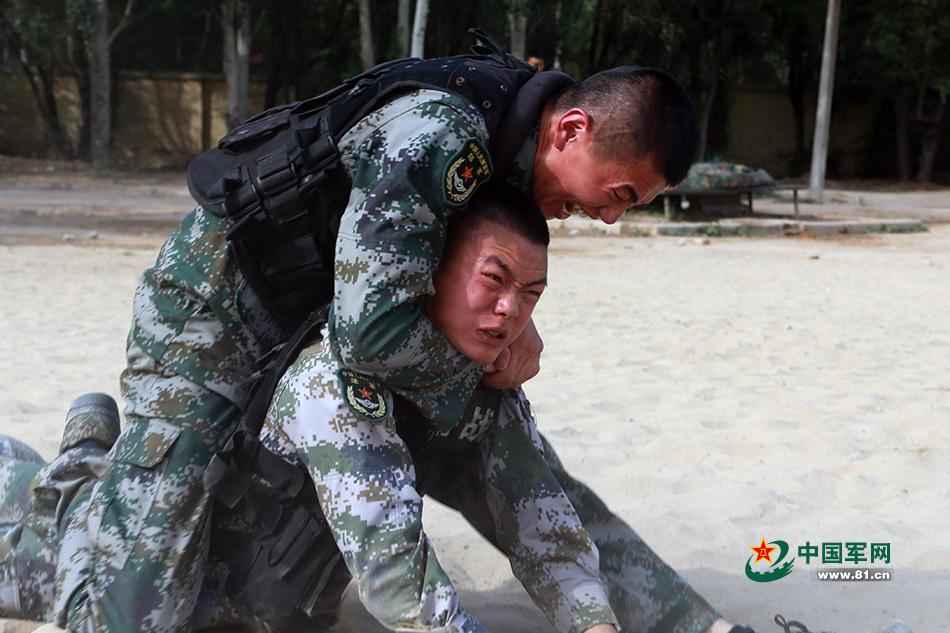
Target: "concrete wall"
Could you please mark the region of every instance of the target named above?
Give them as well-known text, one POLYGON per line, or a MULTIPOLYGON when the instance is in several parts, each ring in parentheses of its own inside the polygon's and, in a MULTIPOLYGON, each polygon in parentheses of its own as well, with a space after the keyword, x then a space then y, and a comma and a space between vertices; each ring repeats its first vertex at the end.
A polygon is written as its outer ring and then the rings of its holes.
MULTIPOLYGON (((223 76, 180 73, 170 74, 122 72, 117 76, 112 145, 112 156, 117 165, 142 168, 182 167, 195 155, 215 143, 226 131, 226 92, 223 76)), ((786 177, 794 144, 794 118, 788 99, 782 89, 733 89, 730 93, 729 142, 722 158, 766 169, 777 177, 786 177)), ((49 151, 42 124, 26 81, 20 71, 0 71, 0 153, 44 157, 49 151)), ((874 106, 869 101, 836 96, 828 174, 840 177, 860 176, 865 168, 874 128, 874 106)), ((61 76, 56 80, 56 92, 62 118, 75 138, 79 115, 78 98, 75 83, 71 77, 61 76)), ((252 114, 263 108, 265 82, 251 81, 248 113, 252 114)), ((806 104, 806 148, 811 146, 814 101, 806 104)))
MULTIPOLYGON (((779 177, 786 176, 795 142, 794 114, 789 99, 784 91, 776 89, 739 89, 730 91, 730 104, 728 144, 724 159, 762 168, 779 177)), ((832 117, 828 172, 840 177, 849 178, 861 175, 874 126, 875 109, 872 103, 856 99, 844 99, 839 95, 832 117)), ((809 153, 813 134, 815 102, 814 97, 806 102, 805 129, 805 145, 809 153)))
MULTIPOLYGON (((120 73, 116 78, 111 149, 113 161, 116 165, 141 168, 182 167, 194 156, 215 143, 227 130, 226 120, 227 102, 225 80, 219 77, 195 74, 120 73)), ((49 147, 46 141, 43 124, 26 80, 20 72, 0 71, 0 152, 28 156, 49 156, 49 147)), ((74 79, 67 76, 58 76, 55 81, 55 91, 61 118, 72 138, 76 139, 80 114, 78 93, 74 79)), ((263 109, 265 83, 252 80, 249 91, 249 115, 263 109)))

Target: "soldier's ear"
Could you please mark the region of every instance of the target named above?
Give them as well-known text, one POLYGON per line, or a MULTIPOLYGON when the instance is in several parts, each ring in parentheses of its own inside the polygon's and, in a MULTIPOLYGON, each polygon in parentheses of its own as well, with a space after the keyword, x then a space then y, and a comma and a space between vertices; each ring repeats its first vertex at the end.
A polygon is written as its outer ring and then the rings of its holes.
POLYGON ((559 151, 563 151, 569 144, 582 140, 588 140, 591 129, 592 119, 589 113, 580 108, 571 108, 558 116, 554 139, 554 145, 559 151))

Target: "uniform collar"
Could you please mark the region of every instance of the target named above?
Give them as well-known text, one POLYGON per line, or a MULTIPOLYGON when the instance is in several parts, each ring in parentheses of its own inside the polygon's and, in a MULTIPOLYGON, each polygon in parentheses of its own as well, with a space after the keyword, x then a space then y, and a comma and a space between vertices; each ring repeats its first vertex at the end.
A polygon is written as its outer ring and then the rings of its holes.
POLYGON ((506 181, 523 192, 530 195, 532 191, 532 177, 535 157, 538 145, 539 127, 537 123, 528 135, 512 161, 505 174, 506 181))

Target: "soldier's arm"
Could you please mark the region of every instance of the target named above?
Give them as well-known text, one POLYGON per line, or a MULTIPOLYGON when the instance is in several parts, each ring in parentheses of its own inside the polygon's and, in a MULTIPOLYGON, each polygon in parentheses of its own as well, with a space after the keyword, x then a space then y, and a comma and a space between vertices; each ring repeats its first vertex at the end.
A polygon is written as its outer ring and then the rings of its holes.
POLYGON ((341 220, 336 254, 335 293, 331 316, 331 333, 341 365, 374 377, 420 408, 429 419, 447 425, 456 423, 483 370, 456 350, 422 313, 423 300, 433 292, 432 278, 445 242, 447 220, 453 213, 460 213, 469 196, 447 190, 456 175, 468 177, 471 185, 487 175, 478 170, 450 172, 468 147, 487 158, 484 122, 471 105, 447 94, 441 100, 421 102, 376 125, 358 149, 346 152, 356 160, 348 165, 353 178, 353 191, 341 220), (453 193, 462 201, 447 198, 453 193))
POLYGON ((499 546, 509 559, 513 572, 557 630, 566 633, 579 633, 600 625, 617 625, 617 620, 610 607, 606 590, 601 581, 597 551, 565 493, 544 460, 541 440, 524 393, 520 391, 505 391, 498 410, 496 428, 490 440, 482 443, 482 464, 490 512, 493 516, 499 546))
MULTIPOLYGON (((432 545, 422 528, 422 500, 416 492, 411 456, 404 442, 396 433, 394 420, 390 414, 374 422, 354 413, 335 395, 345 391, 324 359, 309 359, 292 367, 271 404, 262 440, 271 451, 284 456, 297 456, 305 463, 315 486, 320 507, 367 610, 386 627, 395 630, 427 631, 435 629, 449 633, 488 633, 487 629, 461 607, 457 592, 437 558, 432 545)), ((386 406, 391 410, 391 397, 386 406)))

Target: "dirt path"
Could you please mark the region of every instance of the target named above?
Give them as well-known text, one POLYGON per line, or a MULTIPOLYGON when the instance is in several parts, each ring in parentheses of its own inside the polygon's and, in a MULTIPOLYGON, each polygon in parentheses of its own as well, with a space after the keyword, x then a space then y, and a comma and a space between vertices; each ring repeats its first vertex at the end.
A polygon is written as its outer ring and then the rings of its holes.
MULTIPOLYGON (((115 239, 115 235, 167 235, 194 204, 186 186, 185 169, 155 172, 110 171, 98 174, 85 164, 72 161, 50 161, 0 156, 0 237, 17 240, 86 239, 94 232, 99 239, 115 239)), ((825 204, 801 203, 801 214, 831 218, 914 218, 929 223, 950 222, 950 189, 931 186, 913 186, 875 182, 853 183, 829 183, 825 204)), ((791 191, 781 191, 775 195, 756 198, 756 212, 772 214, 792 214, 791 191)))

